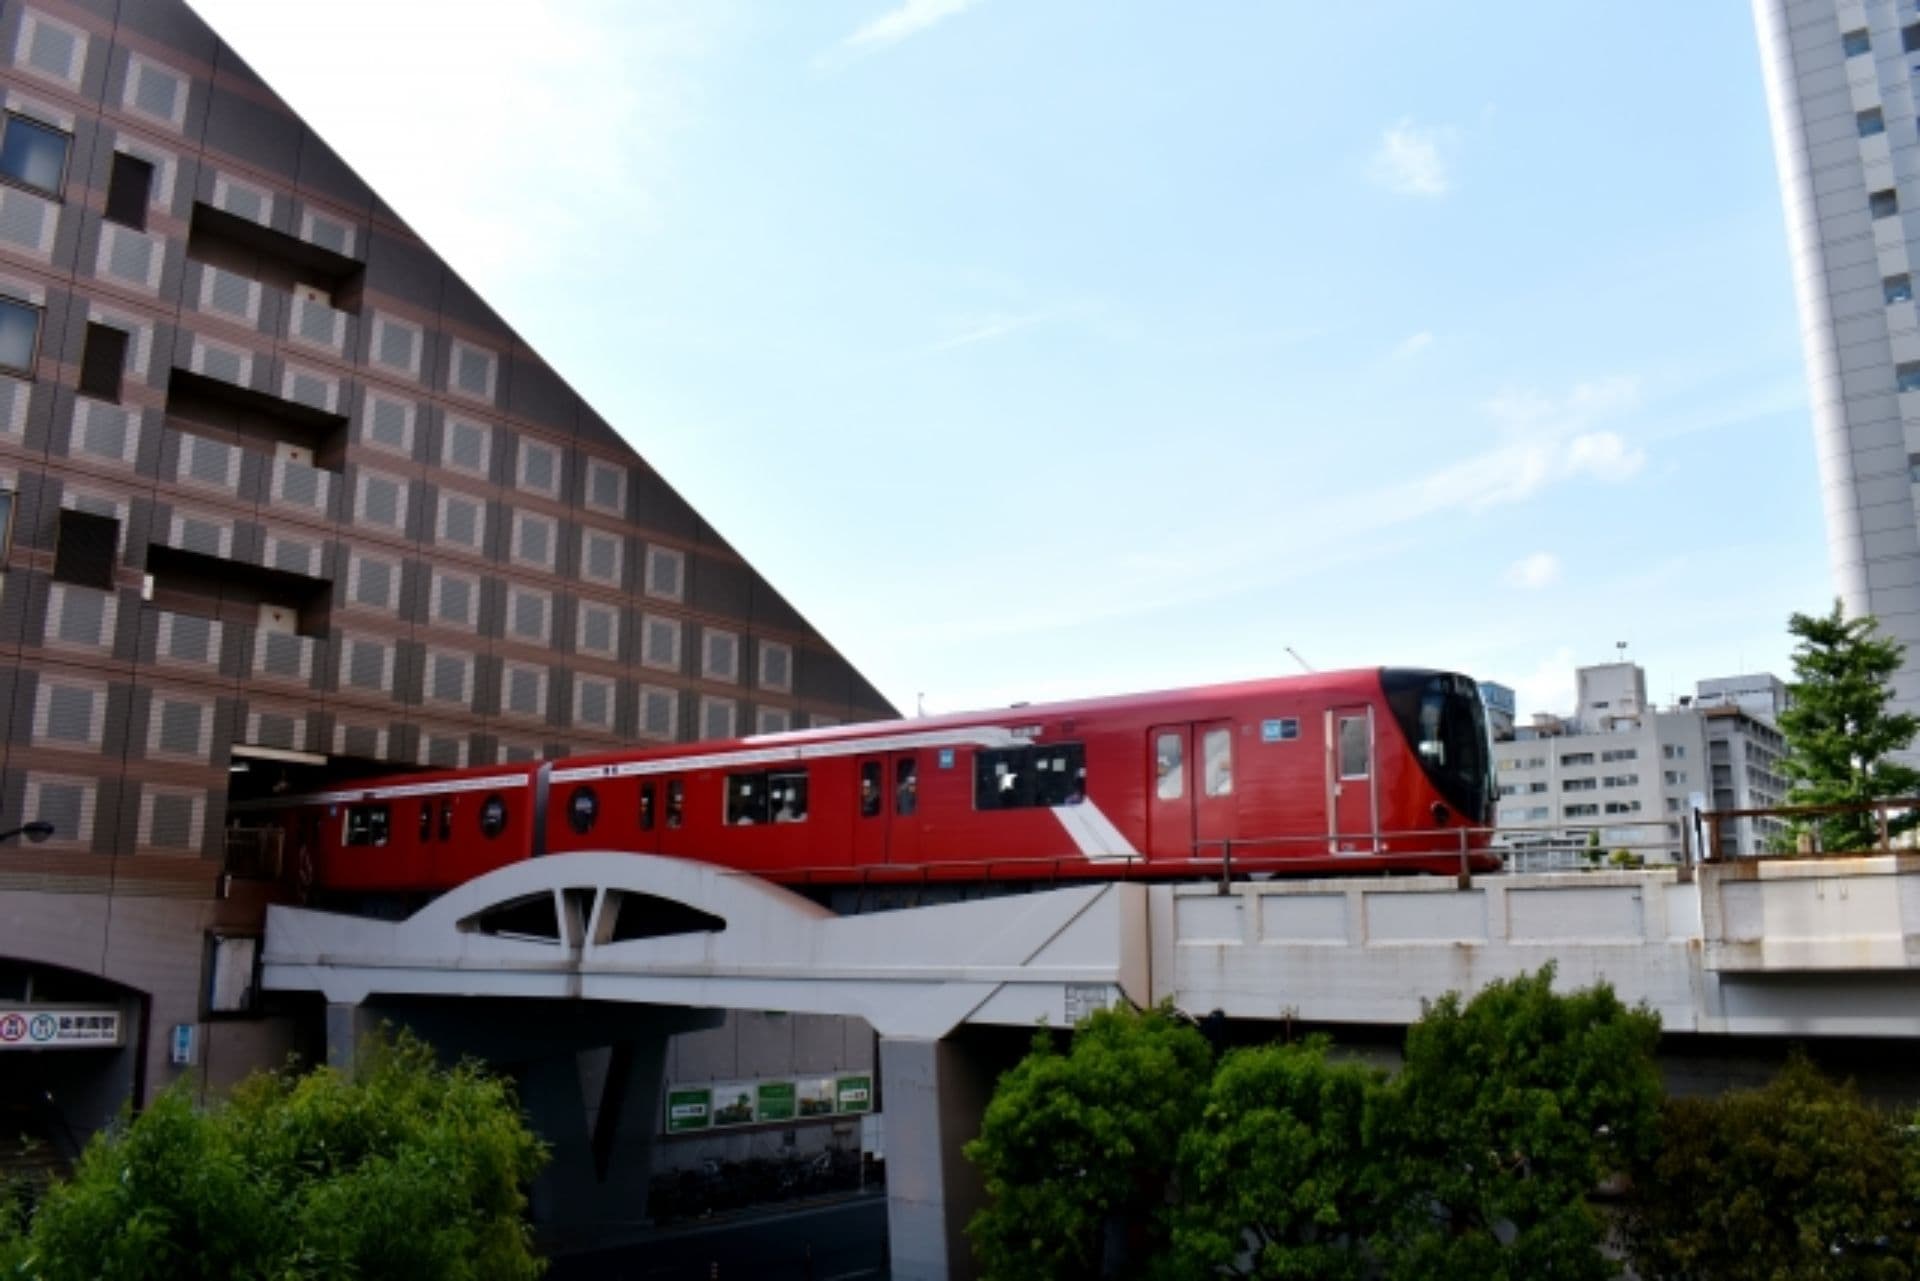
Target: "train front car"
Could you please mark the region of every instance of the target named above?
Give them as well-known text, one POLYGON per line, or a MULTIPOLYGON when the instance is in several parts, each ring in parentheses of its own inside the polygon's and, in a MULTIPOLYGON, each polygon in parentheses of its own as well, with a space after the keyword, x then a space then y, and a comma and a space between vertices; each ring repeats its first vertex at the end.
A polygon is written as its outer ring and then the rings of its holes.
MULTIPOLYGON (((1420 776, 1395 789, 1396 810, 1381 831, 1382 852, 1450 855, 1456 868, 1463 853, 1474 870, 1498 869, 1501 859, 1490 847, 1497 795, 1485 708, 1477 683, 1462 674, 1421 669, 1385 668, 1380 671, 1382 694, 1392 722, 1420 776)), ((1434 863, 1433 870, 1445 870, 1443 857, 1434 863)))

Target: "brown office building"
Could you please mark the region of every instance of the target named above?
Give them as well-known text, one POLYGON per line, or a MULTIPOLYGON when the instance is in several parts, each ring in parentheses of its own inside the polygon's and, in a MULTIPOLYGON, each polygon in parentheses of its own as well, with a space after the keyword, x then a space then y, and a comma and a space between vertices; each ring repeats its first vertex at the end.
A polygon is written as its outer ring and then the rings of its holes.
POLYGON ((399 766, 464 766, 893 715, 876 692, 179 0, 32 0, 0 5, 0 512, 7 535, 0 586, 0 831, 0 952, 0 1132, 86 1133, 130 1095, 143 1098, 184 1074, 213 1087, 280 1056, 301 1038, 298 1019, 267 1014, 250 986, 255 945, 281 852, 230 825, 229 803, 399 766))

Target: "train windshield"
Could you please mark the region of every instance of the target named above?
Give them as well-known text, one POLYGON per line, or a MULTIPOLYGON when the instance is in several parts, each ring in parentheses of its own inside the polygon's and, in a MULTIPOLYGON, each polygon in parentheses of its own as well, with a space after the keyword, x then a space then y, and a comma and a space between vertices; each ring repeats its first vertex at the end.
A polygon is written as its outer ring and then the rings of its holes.
POLYGON ((1382 682, 1387 703, 1428 778, 1448 804, 1472 823, 1486 824, 1492 821, 1493 795, 1489 739, 1483 704, 1476 683, 1462 675, 1407 669, 1383 669, 1382 682))

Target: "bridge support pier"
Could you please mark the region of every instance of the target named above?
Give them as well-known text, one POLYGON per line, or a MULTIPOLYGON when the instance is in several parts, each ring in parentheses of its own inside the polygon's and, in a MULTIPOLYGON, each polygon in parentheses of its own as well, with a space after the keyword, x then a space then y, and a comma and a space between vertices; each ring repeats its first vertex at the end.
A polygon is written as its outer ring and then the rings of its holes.
POLYGON ((962 1152, 965 1144, 979 1135, 984 1111, 1001 1073, 1018 1061, 1031 1042, 1031 1030, 968 1025, 939 1040, 882 1036, 880 1043, 881 1099, 885 1122, 890 1263, 894 1281, 963 1281, 977 1274, 965 1226, 986 1200, 984 1180, 962 1152))
POLYGON ((327 1012, 327 1063, 351 1072, 359 1041, 385 1023, 408 1030, 434 1047, 444 1062, 475 1057, 517 1078, 520 1100, 536 1133, 550 1146, 550 1160, 530 1192, 534 1219, 545 1232, 562 1232, 575 1241, 591 1238, 595 1231, 637 1226, 644 1220, 668 1041, 679 1033, 715 1027, 724 1021, 725 1011, 593 1002, 559 1002, 486 998, 375 998, 361 1004, 330 1003, 327 1012))

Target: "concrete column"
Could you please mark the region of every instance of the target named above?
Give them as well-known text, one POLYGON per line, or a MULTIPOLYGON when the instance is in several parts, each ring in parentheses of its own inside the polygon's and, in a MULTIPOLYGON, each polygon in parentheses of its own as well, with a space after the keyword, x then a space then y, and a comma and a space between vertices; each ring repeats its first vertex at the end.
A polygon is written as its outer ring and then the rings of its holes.
POLYGON ((939 1041, 883 1038, 879 1049, 885 1128, 891 1274, 895 1281, 959 1281, 976 1275, 965 1225, 985 1201, 984 1183, 962 1153, 963 1145, 976 1136, 997 1075, 994 1056, 982 1055, 958 1037, 939 1041))
POLYGON ((325 1019, 326 1065, 351 1077, 356 1070, 358 1048, 361 1040, 378 1026, 379 1021, 375 1013, 359 1003, 328 1002, 325 1019))

